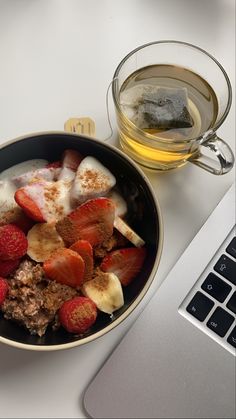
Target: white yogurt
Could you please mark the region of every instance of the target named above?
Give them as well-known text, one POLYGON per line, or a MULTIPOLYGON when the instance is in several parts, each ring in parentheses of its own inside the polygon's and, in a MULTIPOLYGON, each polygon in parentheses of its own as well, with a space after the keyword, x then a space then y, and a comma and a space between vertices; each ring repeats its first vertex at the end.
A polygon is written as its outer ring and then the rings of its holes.
POLYGON ((50 222, 57 221, 72 211, 70 204, 70 198, 69 191, 71 187, 71 183, 64 181, 50 182, 43 181, 39 182, 36 182, 25 186, 24 188, 26 195, 32 199, 39 209, 45 221, 50 222))
POLYGON ((15 165, 7 169, 0 173, 0 180, 6 179, 10 179, 14 177, 18 176, 30 171, 45 167, 48 163, 48 161, 43 159, 33 159, 15 165))
POLYGON ((15 208, 17 205, 14 199, 14 195, 16 190, 16 186, 10 181, 6 180, 4 181, 0 181, 0 215, 4 212, 15 208))
POLYGON ((60 168, 50 168, 44 167, 42 168, 24 173, 21 175, 14 177, 11 179, 17 187, 18 188, 22 187, 33 181, 40 180, 42 179, 48 181, 52 181, 57 179, 57 176, 60 171, 60 168))

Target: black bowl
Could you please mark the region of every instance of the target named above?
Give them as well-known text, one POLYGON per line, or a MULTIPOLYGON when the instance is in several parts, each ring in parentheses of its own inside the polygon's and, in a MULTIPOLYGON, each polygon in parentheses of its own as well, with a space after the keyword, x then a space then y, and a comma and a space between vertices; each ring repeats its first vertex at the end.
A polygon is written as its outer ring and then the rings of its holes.
POLYGON ((139 303, 144 296, 152 282, 159 264, 162 249, 163 233, 159 204, 156 200, 149 181, 139 167, 128 157, 116 148, 95 139, 74 134, 59 132, 46 132, 23 137, 4 144, 0 149, 0 172, 18 163, 35 158, 53 161, 59 160, 64 150, 70 148, 77 150, 84 155, 92 155, 102 162, 115 176, 119 187, 128 205, 129 223, 134 229, 146 242, 147 256, 142 270, 135 280, 124 290, 125 305, 111 316, 99 312, 96 322, 90 330, 82 336, 77 336, 67 332, 62 328, 56 331, 48 329, 44 337, 33 336, 22 327, 11 321, 5 320, 0 312, 0 342, 22 348, 33 350, 58 350, 77 346, 89 342, 111 330, 127 317, 139 303))

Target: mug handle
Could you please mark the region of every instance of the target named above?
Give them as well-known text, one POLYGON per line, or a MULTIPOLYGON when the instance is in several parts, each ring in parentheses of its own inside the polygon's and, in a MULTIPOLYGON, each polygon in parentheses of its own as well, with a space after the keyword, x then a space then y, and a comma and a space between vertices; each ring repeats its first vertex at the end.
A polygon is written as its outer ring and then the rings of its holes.
POLYGON ((196 154, 190 157, 189 161, 194 164, 213 174, 217 175, 221 175, 225 174, 230 171, 234 164, 234 157, 233 153, 231 149, 225 141, 220 138, 215 134, 208 138, 200 144, 201 148, 205 147, 209 150, 215 154, 214 159, 202 153, 201 150, 196 154))

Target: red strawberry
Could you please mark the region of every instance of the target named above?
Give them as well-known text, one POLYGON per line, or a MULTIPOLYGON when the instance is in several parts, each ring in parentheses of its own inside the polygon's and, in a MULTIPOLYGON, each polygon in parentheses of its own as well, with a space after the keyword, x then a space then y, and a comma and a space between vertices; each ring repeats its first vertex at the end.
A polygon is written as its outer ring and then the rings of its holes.
POLYGON ((28 246, 28 242, 26 237, 23 231, 16 226, 12 224, 8 224, 0 227, 0 260, 18 259, 25 255, 27 251, 28 246))
POLYGON ((93 270, 94 266, 93 255, 93 250, 91 245, 88 241, 84 240, 79 240, 73 244, 70 248, 72 250, 76 252, 81 256, 84 261, 85 265, 84 280, 84 282, 90 280, 92 277, 93 270))
POLYGON ((104 258, 100 266, 101 270, 105 272, 111 272, 115 274, 119 279, 122 285, 125 286, 129 284, 135 277, 140 271, 143 265, 146 254, 146 248, 124 248, 122 249, 116 250, 109 253, 104 258))
POLYGON ((97 245, 101 243, 112 235, 115 212, 115 205, 112 200, 105 198, 95 198, 97 199, 92 199, 86 202, 77 208, 66 217, 58 222, 56 225, 56 229, 66 243, 70 245, 81 239, 89 241, 92 246, 97 245))
POLYGON ((8 282, 4 278, 0 277, 0 306, 1 306, 5 299, 8 292, 9 288, 8 282))
POLYGON ((70 149, 68 149, 64 151, 63 155, 62 166, 72 170, 76 172, 77 168, 82 160, 83 158, 83 157, 78 151, 70 149))
POLYGON ((73 287, 79 287, 82 283, 84 279, 84 262, 80 255, 74 251, 70 249, 63 248, 56 251, 51 254, 50 258, 45 261, 43 265, 43 268, 47 277, 56 281, 63 284, 73 287))
POLYGON ((23 187, 22 189, 18 189, 15 193, 15 200, 17 203, 31 219, 32 219, 39 222, 44 222, 45 220, 38 206, 37 205, 30 196, 29 197, 23 187))
POLYGON ((97 310, 96 306, 93 301, 89 298, 85 297, 79 297, 75 297, 63 303, 63 304, 59 310, 59 319, 62 325, 68 332, 75 333, 83 333, 87 331, 95 322, 97 317, 97 310))
POLYGON ((5 278, 12 273, 17 269, 20 263, 20 259, 14 259, 16 260, 11 260, 1 261, 0 259, 0 276, 5 277, 5 278))
POLYGON ((61 167, 61 161, 56 161, 49 163, 44 167, 49 168, 54 168, 56 169, 61 167))

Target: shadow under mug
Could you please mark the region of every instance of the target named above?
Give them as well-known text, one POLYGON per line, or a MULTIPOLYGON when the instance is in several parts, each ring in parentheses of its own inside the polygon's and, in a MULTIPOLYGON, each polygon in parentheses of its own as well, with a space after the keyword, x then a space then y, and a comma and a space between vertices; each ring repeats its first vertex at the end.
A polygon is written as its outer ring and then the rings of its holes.
POLYGON ((115 71, 112 82, 112 92, 115 108, 121 148, 136 161, 146 167, 163 171, 183 166, 189 161, 213 174, 220 175, 227 173, 234 166, 234 155, 228 144, 219 137, 216 132, 228 115, 232 100, 232 91, 230 81, 222 65, 212 56, 202 49, 188 43, 175 41, 160 41, 143 45, 130 52, 120 63, 115 71), (196 136, 185 139, 162 138, 139 128, 127 116, 123 111, 120 99, 120 94, 127 79, 139 70, 157 65, 166 65, 186 69, 198 76, 209 85, 215 94, 217 105, 217 112, 216 117, 208 127, 202 128, 196 136))

